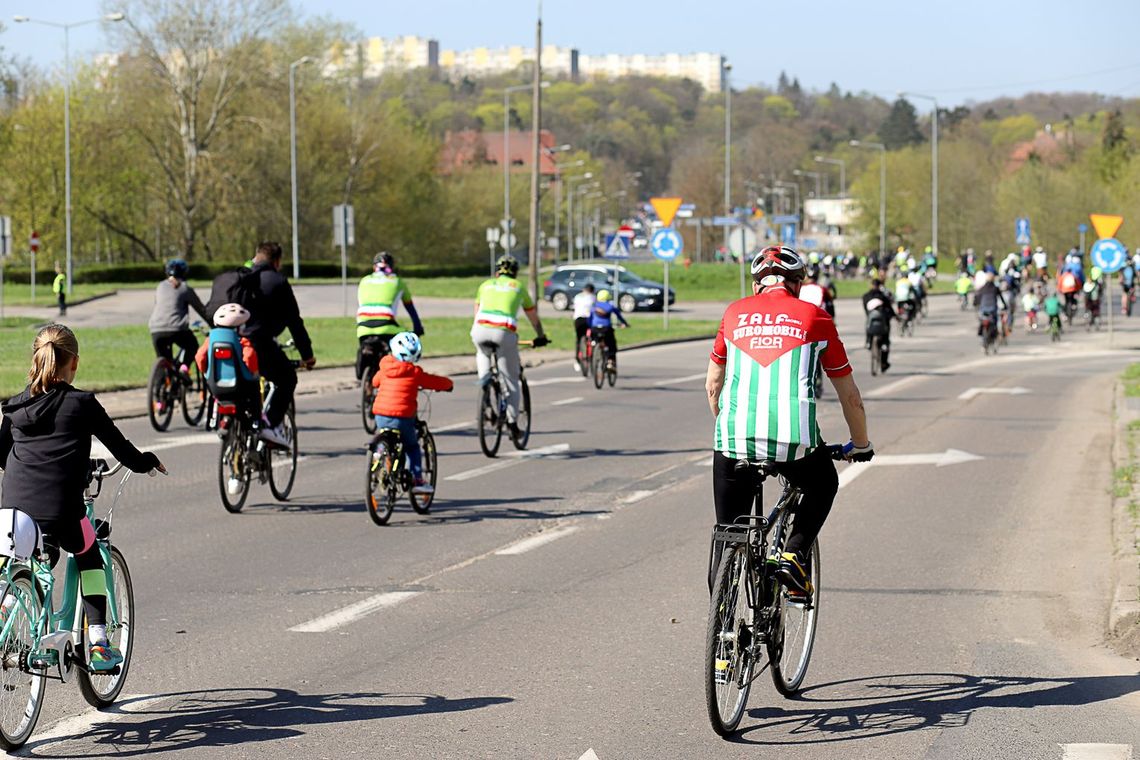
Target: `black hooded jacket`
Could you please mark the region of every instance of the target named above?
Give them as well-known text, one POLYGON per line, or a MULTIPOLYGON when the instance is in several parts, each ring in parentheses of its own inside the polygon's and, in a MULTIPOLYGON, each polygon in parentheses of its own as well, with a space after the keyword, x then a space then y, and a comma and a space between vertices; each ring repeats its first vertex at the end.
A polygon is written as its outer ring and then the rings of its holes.
POLYGON ((153 453, 140 451, 123 436, 93 393, 79 390, 65 383, 57 383, 45 393, 32 397, 27 389, 0 405, 4 417, 0 426, 0 465, 4 470, 0 503, 4 508, 18 508, 38 520, 81 520, 85 513, 83 492, 87 484, 92 436, 98 438, 116 459, 135 472, 146 472, 156 467, 159 461, 153 453))

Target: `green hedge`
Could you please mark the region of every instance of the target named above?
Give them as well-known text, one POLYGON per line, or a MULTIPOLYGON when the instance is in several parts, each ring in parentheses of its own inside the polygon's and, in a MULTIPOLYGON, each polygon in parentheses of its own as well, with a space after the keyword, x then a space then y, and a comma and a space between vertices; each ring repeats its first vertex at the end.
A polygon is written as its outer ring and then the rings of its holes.
MULTIPOLYGON (((132 263, 111 265, 88 265, 75 268, 72 280, 77 283, 126 283, 153 282, 162 276, 163 264, 155 263, 132 263)), ((442 277, 458 277, 484 275, 488 272, 486 263, 441 265, 413 264, 399 266, 400 273, 406 276, 419 278, 442 277)), ((304 278, 331 278, 341 276, 341 266, 339 261, 312 261, 302 263, 301 270, 304 278)), ((195 262, 190 265, 190 278, 197 280, 210 280, 219 274, 236 266, 236 262, 195 262)), ((5 269, 4 274, 7 281, 15 283, 30 283, 30 272, 28 268, 13 267, 5 269)), ((37 268, 37 283, 50 283, 55 275, 54 269, 37 268)), ((350 264, 347 271, 350 277, 359 278, 368 273, 372 267, 350 264)), ((287 265, 282 269, 287 273, 291 273, 291 267, 287 265)))

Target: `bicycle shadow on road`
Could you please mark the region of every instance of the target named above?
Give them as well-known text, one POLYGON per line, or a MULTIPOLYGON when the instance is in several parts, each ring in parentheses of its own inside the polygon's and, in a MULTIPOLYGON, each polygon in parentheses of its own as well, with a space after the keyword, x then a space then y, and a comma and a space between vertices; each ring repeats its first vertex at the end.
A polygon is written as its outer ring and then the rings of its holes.
POLYGON ((390 522, 389 526, 402 527, 413 527, 429 525, 467 524, 489 520, 552 520, 594 516, 604 513, 608 510, 596 510, 578 509, 567 511, 516 508, 512 504, 529 505, 545 501, 562 501, 561 497, 540 496, 536 497, 472 499, 442 499, 432 502, 430 514, 410 519, 390 522))
POLYGON ((810 687, 787 703, 795 708, 762 707, 747 711, 759 724, 745 726, 731 741, 761 745, 802 745, 861 740, 913 731, 966 727, 974 713, 982 709, 1028 709, 1052 706, 1077 706, 1111 700, 1140 690, 1140 674, 1063 678, 982 676, 948 673, 909 673, 837 681, 810 687))
POLYGON ((115 719, 95 724, 82 736, 50 739, 30 743, 27 748, 36 757, 124 757, 203 748, 216 748, 290 739, 306 735, 309 727, 337 724, 357 724, 374 720, 475 710, 513 702, 511 697, 477 697, 450 699, 439 695, 367 693, 304 694, 288 689, 260 689, 236 688, 171 693, 157 696, 158 704, 151 708, 156 698, 146 697, 135 711, 127 700, 115 719), (72 751, 56 755, 37 749, 74 740, 94 745, 97 749, 85 754, 72 751))

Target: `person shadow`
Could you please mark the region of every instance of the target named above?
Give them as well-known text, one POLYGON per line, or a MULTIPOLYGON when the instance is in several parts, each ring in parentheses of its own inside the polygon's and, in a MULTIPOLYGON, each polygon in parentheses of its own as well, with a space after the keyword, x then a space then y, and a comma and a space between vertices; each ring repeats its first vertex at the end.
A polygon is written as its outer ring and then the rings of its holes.
POLYGON ((773 746, 819 744, 862 740, 913 731, 961 727, 967 725, 974 714, 983 709, 1029 709, 1054 706, 1081 706, 1114 699, 1140 690, 1140 674, 1059 678, 969 675, 952 673, 903 673, 830 682, 810 687, 787 702, 788 708, 768 706, 751 709, 747 714, 757 722, 743 727, 731 740, 740 743, 773 746))
POLYGON ((107 721, 97 722, 80 737, 58 737, 29 742, 24 751, 36 757, 127 757, 199 750, 202 756, 210 756, 207 749, 293 739, 306 735, 308 728, 333 724, 356 724, 374 720, 475 710, 514 702, 513 698, 500 696, 450 699, 436 694, 360 693, 304 694, 284 688, 235 688, 179 692, 122 700, 110 709, 119 714, 107 721), (73 738, 95 747, 85 755, 70 747, 62 754, 51 754, 50 746, 67 744, 73 738))

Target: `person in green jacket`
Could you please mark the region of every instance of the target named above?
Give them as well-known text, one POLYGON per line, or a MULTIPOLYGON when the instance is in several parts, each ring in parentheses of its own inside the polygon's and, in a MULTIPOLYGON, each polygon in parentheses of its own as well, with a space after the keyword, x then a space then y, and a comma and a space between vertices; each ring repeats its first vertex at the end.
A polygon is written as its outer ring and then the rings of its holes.
POLYGON ((66 303, 66 294, 67 288, 66 277, 60 265, 56 262, 55 267, 56 276, 53 282, 52 288, 57 297, 59 308, 59 315, 62 316, 66 315, 67 308, 66 303))

